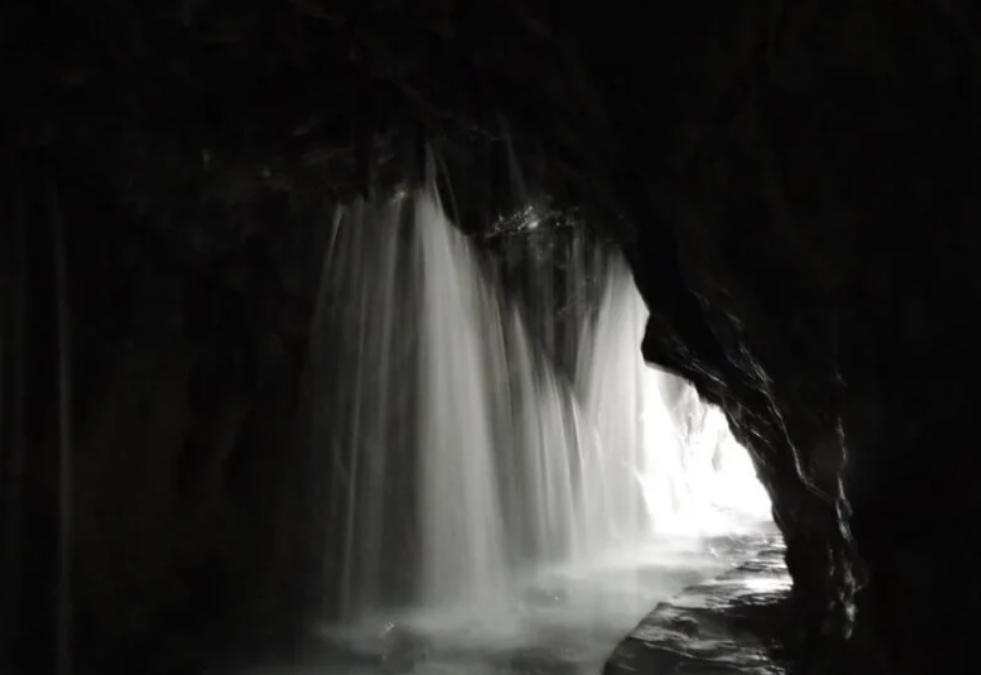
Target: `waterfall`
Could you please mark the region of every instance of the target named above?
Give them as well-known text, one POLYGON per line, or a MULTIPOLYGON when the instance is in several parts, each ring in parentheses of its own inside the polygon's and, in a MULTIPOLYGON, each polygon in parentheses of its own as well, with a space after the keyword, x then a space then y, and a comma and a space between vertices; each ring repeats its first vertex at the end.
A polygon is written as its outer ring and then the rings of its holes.
POLYGON ((421 269, 420 384, 418 391, 420 402, 418 447, 420 479, 421 580, 420 599, 424 604, 487 603, 499 597, 506 579, 504 528, 496 471, 492 400, 495 393, 489 386, 486 353, 494 348, 484 337, 485 318, 492 315, 494 297, 487 295, 467 240, 450 225, 431 192, 416 197, 414 219, 416 238, 414 243, 421 269))
MULTIPOLYGON (((594 303, 566 298, 582 328, 571 342, 568 333, 559 337, 550 321, 536 334, 527 307, 511 299, 484 253, 448 220, 433 184, 412 193, 401 192, 385 200, 361 201, 339 209, 322 276, 311 361, 314 400, 313 451, 326 484, 329 540, 327 547, 328 604, 339 621, 353 622, 411 608, 506 608, 524 579, 549 565, 588 560, 665 533, 700 536, 734 526, 730 511, 750 503, 751 517, 765 518, 769 503, 746 453, 731 440, 723 414, 702 404, 692 388, 644 364, 639 348, 647 312, 621 254, 601 248, 587 255, 579 244, 566 275, 597 275, 602 291, 594 303), (727 496, 722 489, 735 477, 749 492, 727 496), (558 365, 570 352, 575 344, 573 373, 558 365)), ((555 289, 543 281, 550 303, 555 289)))
POLYGON ((641 432, 641 418, 644 407, 642 386, 647 370, 639 349, 647 312, 634 287, 630 273, 622 259, 615 256, 604 269, 604 288, 596 321, 586 327, 577 368, 577 393, 583 404, 585 420, 592 436, 587 474, 591 478, 584 481, 583 517, 593 547, 628 541, 635 541, 649 533, 653 524, 647 511, 641 478, 647 458, 641 432))

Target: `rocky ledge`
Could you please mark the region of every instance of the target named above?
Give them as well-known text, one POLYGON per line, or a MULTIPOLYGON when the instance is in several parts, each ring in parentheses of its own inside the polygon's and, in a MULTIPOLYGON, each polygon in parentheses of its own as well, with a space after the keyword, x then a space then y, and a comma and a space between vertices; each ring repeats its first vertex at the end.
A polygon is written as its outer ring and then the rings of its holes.
POLYGON ((635 675, 639 673, 656 673, 660 675, 679 675, 683 673, 697 673, 701 675, 780 675, 790 672, 790 659, 781 631, 789 604, 791 581, 784 559, 785 549, 779 537, 773 536, 753 559, 710 581, 691 587, 678 596, 658 605, 614 651, 603 670, 604 675, 635 675))

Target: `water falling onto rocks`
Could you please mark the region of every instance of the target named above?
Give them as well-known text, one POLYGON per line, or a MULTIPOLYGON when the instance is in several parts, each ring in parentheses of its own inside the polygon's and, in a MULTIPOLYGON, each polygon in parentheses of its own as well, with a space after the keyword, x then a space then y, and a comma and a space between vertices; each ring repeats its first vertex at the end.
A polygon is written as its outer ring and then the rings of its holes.
POLYGON ((557 367, 556 356, 529 331, 527 309, 511 301, 477 247, 447 219, 433 184, 410 194, 401 192, 385 200, 359 202, 339 209, 324 266, 311 363, 315 405, 313 443, 327 486, 329 527, 334 533, 326 558, 331 614, 345 625, 415 608, 442 612, 511 611, 527 578, 560 564, 588 564, 663 534, 696 537, 737 527, 733 509, 747 522, 768 520, 769 503, 745 452, 732 441, 721 413, 706 408, 688 386, 644 364, 639 348, 647 311, 619 254, 597 249, 602 264, 578 265, 566 273, 600 272, 603 290, 592 321, 583 321, 571 380, 557 367), (726 502, 715 476, 738 477, 749 493, 726 502))

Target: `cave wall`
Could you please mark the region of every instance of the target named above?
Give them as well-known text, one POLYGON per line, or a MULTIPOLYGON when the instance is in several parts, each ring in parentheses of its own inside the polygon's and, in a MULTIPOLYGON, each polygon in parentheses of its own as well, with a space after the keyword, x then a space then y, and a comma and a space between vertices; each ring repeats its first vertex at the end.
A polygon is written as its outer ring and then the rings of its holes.
POLYGON ((664 154, 649 158, 642 202, 669 232, 639 226, 633 260, 637 279, 654 313, 645 338, 644 354, 691 377, 703 395, 723 406, 742 441, 753 450, 788 542, 788 560, 815 653, 828 660, 841 649, 859 672, 964 671, 972 638, 953 618, 978 612, 979 588, 973 577, 946 594, 937 580, 977 566, 979 498, 963 482, 978 471, 977 454, 970 450, 972 389, 981 365, 972 346, 979 338, 977 282, 973 264, 977 253, 978 79, 973 16, 957 4, 896 3, 888 8, 803 2, 760 17, 736 8, 712 5, 715 28, 700 20, 697 26, 729 60, 727 73, 705 55, 701 64, 688 53, 710 42, 678 47, 674 61, 696 66, 687 76, 703 86, 667 90, 668 125, 652 124, 651 116, 616 118, 629 134, 652 136, 664 154), (676 261, 663 265, 666 249, 676 261))
POLYGON ((3 546, 5 672, 46 672, 52 667, 55 643, 60 520, 59 437, 62 424, 70 424, 72 613, 74 654, 83 671, 138 667, 142 672, 169 672, 210 659, 214 650, 246 635, 254 643, 296 630, 317 581, 304 567, 316 537, 310 534, 303 450, 298 435, 303 365, 312 301, 305 293, 289 290, 289 280, 309 259, 292 251, 287 267, 277 257, 302 242, 298 237, 251 239, 219 255, 184 247, 133 221, 88 185, 88 177, 68 174, 45 152, 28 151, 9 158, 17 169, 4 192, 5 232, 3 410, 3 546), (71 401, 67 419, 58 407, 60 350, 56 307, 65 298, 71 401), (56 284, 57 236, 62 238, 66 286, 56 284))
MULTIPOLYGON (((315 284, 308 259, 322 206, 419 174, 422 141, 434 143, 455 186, 452 215, 477 227, 514 197, 513 186, 500 187, 502 167, 526 167, 523 187, 620 239, 652 314, 642 349, 649 360, 693 381, 703 396, 724 408, 740 440, 752 451, 786 537, 805 652, 867 672, 959 671, 972 637, 959 620, 978 611, 977 453, 971 450, 974 382, 978 380, 978 177, 978 12, 968 2, 724 2, 576 5, 545 0, 322 3, 310 0, 201 1, 142 5, 10 2, 3 8, 3 39, 22 56, 0 64, 13 103, 2 110, 5 161, 21 179, 4 185, 6 221, 26 235, 8 240, 4 275, 4 410, 9 421, 18 399, 31 407, 23 443, 5 443, 5 467, 17 448, 29 448, 32 531, 50 540, 53 388, 52 302, 49 268, 50 185, 60 186, 69 260, 77 432, 80 569, 110 581, 88 590, 93 608, 142 607, 156 617, 94 615, 90 625, 133 631, 125 644, 140 646, 159 628, 169 602, 175 618, 217 587, 269 589, 241 598, 294 598, 298 592, 263 583, 270 555, 300 560, 303 517, 272 516, 268 509, 293 464, 283 439, 295 434, 299 375, 315 284), (30 373, 16 377, 14 343, 28 350, 30 373), (15 319, 20 297, 38 318, 15 319)), ((228 615, 229 600, 209 601, 228 615)))

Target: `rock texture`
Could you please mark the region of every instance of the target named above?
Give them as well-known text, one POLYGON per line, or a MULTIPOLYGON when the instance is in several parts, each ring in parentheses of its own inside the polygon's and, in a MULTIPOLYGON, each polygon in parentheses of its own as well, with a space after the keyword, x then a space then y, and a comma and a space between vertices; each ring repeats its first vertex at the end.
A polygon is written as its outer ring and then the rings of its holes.
POLYGON ((649 360, 692 379, 704 397, 720 405, 757 462, 785 537, 804 652, 864 672, 958 672, 973 638, 961 621, 979 610, 978 452, 974 452, 973 392, 981 370, 978 273, 979 72, 977 7, 965 0, 817 2, 560 3, 549 0, 369 0, 188 0, 139 3, 11 0, 1 10, 4 91, 2 233, 4 579, 4 634, 20 652, 50 653, 32 642, 49 633, 48 592, 54 535, 57 341, 52 233, 63 229, 71 310, 76 488, 78 622, 113 647, 103 657, 171 650, 174 634, 194 635, 189 616, 256 623, 273 599, 296 597, 284 581, 304 560, 303 505, 286 509, 280 491, 296 496, 294 444, 304 346, 312 308, 317 240, 326 204, 421 174, 424 140, 434 143, 454 190, 451 211, 476 231, 525 199, 540 199, 620 238, 652 314, 643 350, 649 360), (938 579, 961 578, 957 594, 938 592, 938 579))
POLYGON ((657 606, 615 650, 605 665, 603 675, 633 675, 637 673, 653 673, 671 675, 696 672, 700 675, 783 675, 793 670, 793 660, 784 643, 784 628, 789 617, 791 580, 784 561, 784 547, 779 540, 770 540, 747 562, 713 580, 691 587, 676 597, 657 606))
POLYGON ((263 240, 221 256, 187 253, 132 225, 110 205, 80 187, 54 177, 50 168, 24 157, 11 181, 16 200, 7 215, 3 319, 4 463, 3 634, 9 657, 29 656, 28 673, 51 667, 60 548, 59 501, 61 496, 59 442, 62 425, 70 424, 74 634, 80 661, 110 670, 150 658, 166 672, 247 624, 273 626, 302 607, 306 571, 299 569, 307 532, 302 532, 303 505, 296 502, 303 464, 297 452, 298 382, 312 302, 286 290, 285 271, 275 258, 283 240, 263 240), (66 358, 70 366, 71 415, 62 416, 58 368, 66 358), (68 308, 67 353, 61 349, 55 309, 63 297, 68 308), (64 236, 67 284, 56 284, 57 236, 64 236))
MULTIPOLYGON (((640 227, 634 269, 654 314, 643 346, 648 359, 671 365, 697 383, 703 395, 723 406, 742 441, 753 448, 788 543, 787 557, 808 636, 829 638, 813 649, 826 657, 840 647, 859 672, 964 671, 971 637, 945 618, 975 612, 980 586, 972 579, 954 596, 937 591, 936 579, 977 565, 979 500, 963 483, 978 470, 978 455, 962 445, 971 435, 971 391, 980 365, 970 346, 978 337, 978 299, 972 261, 978 243, 975 204, 977 74, 971 39, 977 25, 965 5, 904 3, 874 10, 861 4, 793 3, 766 20, 723 16, 714 44, 729 50, 732 69, 710 98, 693 98, 680 105, 673 131, 648 121, 641 126, 666 139, 691 138, 652 162, 645 176, 654 217, 669 227, 670 235, 640 227), (675 287, 665 283, 666 250, 673 255, 675 287)), ((690 79, 708 84, 714 71, 705 63, 690 79)))

